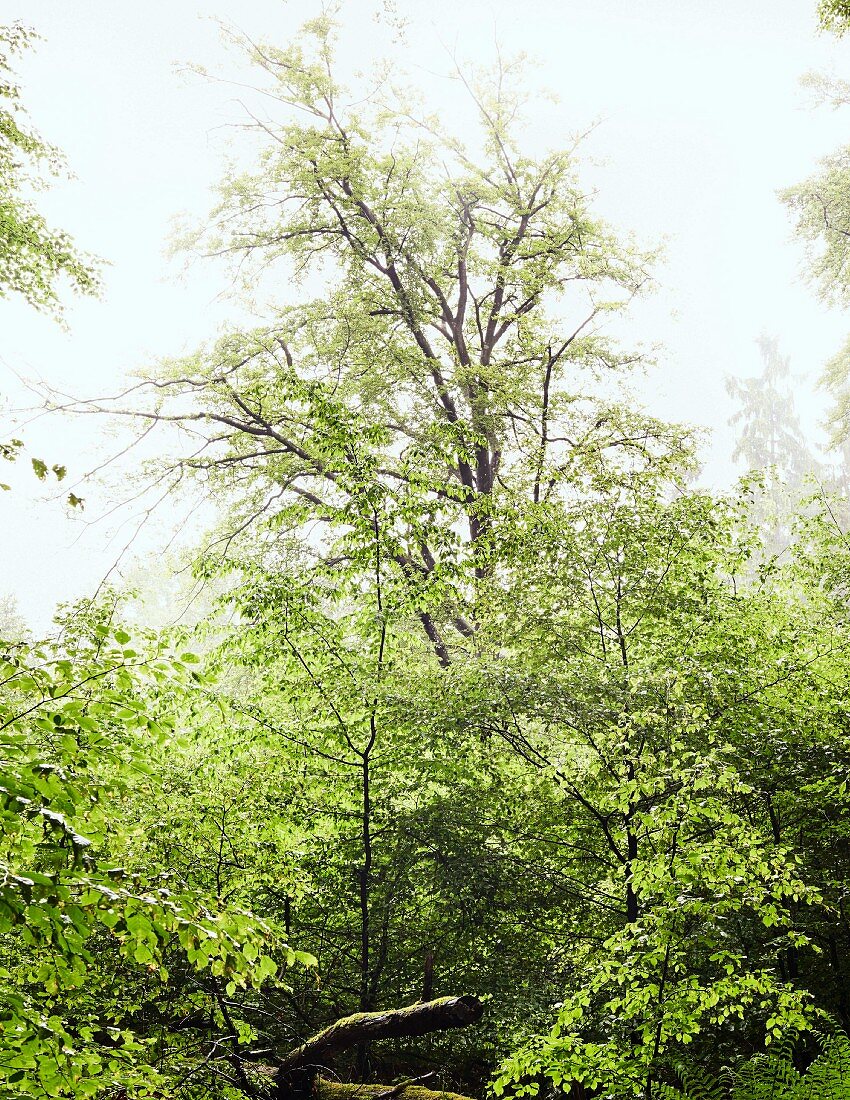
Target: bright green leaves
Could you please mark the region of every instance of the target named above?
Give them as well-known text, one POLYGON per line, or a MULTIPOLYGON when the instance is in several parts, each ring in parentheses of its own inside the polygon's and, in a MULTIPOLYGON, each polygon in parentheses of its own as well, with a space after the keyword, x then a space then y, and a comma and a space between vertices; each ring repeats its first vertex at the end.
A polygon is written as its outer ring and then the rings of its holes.
POLYGON ((42 481, 46 480, 49 472, 52 472, 58 481, 63 480, 66 475, 67 471, 66 467, 58 464, 54 464, 49 471, 46 462, 34 456, 31 460, 32 469, 38 479, 42 481))
POLYGON ((98 277, 90 259, 79 255, 67 233, 51 228, 24 195, 26 191, 40 184, 39 177, 27 168, 44 169, 55 175, 62 169, 62 159, 53 147, 45 144, 23 124, 19 90, 12 77, 11 58, 30 44, 33 34, 19 24, 0 28, 0 297, 18 293, 34 307, 56 313, 60 311, 57 283, 64 278, 82 293, 96 293, 99 286, 98 277))
POLYGON ((132 872, 105 865, 104 852, 120 853, 126 844, 119 812, 139 783, 151 783, 142 755, 163 739, 170 722, 162 707, 177 707, 188 686, 205 682, 193 653, 172 654, 149 635, 134 641, 126 630, 112 626, 110 612, 95 608, 67 620, 63 644, 6 644, 0 653, 0 822, 2 829, 0 900, 0 982, 4 1011, 0 1026, 0 1096, 37 1098, 93 1095, 115 1085, 143 1094, 159 1077, 146 1066, 152 1041, 139 1028, 110 1026, 135 1010, 123 994, 109 993, 113 973, 130 967, 138 982, 160 985, 176 967, 201 975, 230 994, 271 981, 283 966, 311 965, 311 958, 283 944, 270 926, 241 910, 204 896, 172 877, 163 879, 155 868, 132 872))
POLYGON ((818 20, 822 28, 839 36, 843 35, 850 26, 850 3, 846 0, 820 0, 817 9, 818 20))
MULTIPOLYGON (((36 308, 61 318, 62 310, 59 289, 62 282, 69 283, 77 292, 96 295, 101 283, 93 259, 78 253, 68 233, 51 228, 29 198, 28 193, 44 186, 44 174, 58 175, 65 165, 57 149, 46 144, 26 125, 19 88, 15 82, 12 67, 13 57, 28 47, 36 36, 20 23, 0 27, 0 298, 17 295, 36 308)), ((55 464, 49 469, 41 458, 31 457, 34 475, 43 482, 51 472, 61 482, 67 474, 65 465, 55 464)), ((13 462, 25 446, 21 439, 0 441, 0 458, 13 462)), ((83 501, 72 492, 67 497, 68 506, 75 507, 83 501)), ((0 481, 0 491, 11 489, 9 484, 0 481)))
POLYGON ((568 496, 593 461, 604 464, 617 449, 629 464, 685 460, 685 449, 667 428, 637 413, 590 399, 599 371, 634 363, 602 333, 602 323, 646 284, 648 256, 621 241, 592 213, 571 152, 551 151, 536 159, 519 152, 524 99, 513 63, 479 80, 456 72, 480 128, 475 152, 433 119, 390 94, 384 102, 370 92, 349 103, 333 74, 333 25, 319 19, 284 49, 237 40, 248 52, 279 109, 261 128, 263 147, 255 172, 223 183, 220 203, 193 244, 233 258, 252 298, 264 295, 264 273, 281 269, 294 287, 319 274, 323 291, 316 297, 271 304, 265 328, 230 334, 188 359, 166 367, 161 378, 137 394, 154 420, 184 420, 209 440, 180 470, 190 469, 227 510, 220 546, 235 557, 276 557, 283 529, 312 554, 317 546, 350 577, 374 573, 376 547, 382 562, 382 581, 418 620, 435 655, 444 666, 474 627, 477 583, 495 569, 516 505, 568 496))
POLYGON ((497 1083, 505 1092, 535 1093, 543 1075, 559 1087, 576 1080, 616 1097, 647 1095, 648 1082, 693 1046, 707 1052, 721 1037, 766 1030, 769 1040, 810 1027, 818 1011, 809 992, 788 977, 816 954, 829 899, 786 821, 806 820, 798 794, 801 770, 821 766, 800 754, 829 735, 817 678, 835 678, 835 690, 845 698, 846 672, 833 668, 833 628, 803 603, 791 576, 753 584, 746 578, 748 539, 740 536, 734 508, 687 489, 675 496, 662 488, 667 475, 611 469, 596 476, 594 497, 579 498, 573 507, 543 506, 514 530, 514 553, 522 563, 522 583, 493 595, 487 624, 492 646, 481 666, 498 688, 489 693, 490 724, 503 714, 504 740, 551 778, 558 791, 559 837, 577 846, 560 864, 583 882, 587 899, 575 902, 573 930, 565 932, 570 974, 553 1030, 506 1062, 497 1083))

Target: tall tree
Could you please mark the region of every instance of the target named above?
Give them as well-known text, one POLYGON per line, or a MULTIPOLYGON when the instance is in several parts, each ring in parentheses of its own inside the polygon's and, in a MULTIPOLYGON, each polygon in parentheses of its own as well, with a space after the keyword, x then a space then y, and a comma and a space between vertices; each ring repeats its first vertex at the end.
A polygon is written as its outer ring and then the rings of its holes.
MULTIPOLYGON (((816 742, 845 696, 844 666, 832 667, 832 695, 815 681, 833 644, 805 614, 807 603, 761 577, 750 587, 749 532, 731 505, 687 489, 682 470, 693 461, 687 434, 597 393, 633 360, 605 339, 598 325, 646 283, 645 256, 620 244, 591 211, 576 182, 572 151, 531 159, 518 146, 523 105, 506 66, 485 86, 458 74, 480 121, 479 145, 468 147, 399 100, 351 106, 333 74, 333 26, 318 19, 287 49, 242 42, 262 71, 276 114, 255 121, 263 145, 257 170, 225 183, 212 222, 193 239, 199 249, 231 257, 248 285, 274 291, 287 275, 306 300, 269 306, 266 325, 231 333, 100 408, 182 431, 194 448, 169 464, 175 480, 192 477, 222 505, 222 524, 199 569, 235 571, 229 605, 239 629, 222 646, 224 730, 204 722, 196 749, 177 770, 182 867, 219 893, 238 892, 305 938, 327 979, 322 989, 294 988, 282 1020, 300 1035, 344 1009, 372 1010, 391 997, 430 993, 446 974, 495 978, 508 1003, 490 1037, 489 1055, 544 1032, 503 1073, 502 1086, 532 1092, 541 1074, 556 1084, 603 1082, 612 1094, 648 1096, 684 1045, 754 1040, 810 1021, 807 914, 821 911, 821 886, 800 873, 788 826, 794 768, 769 769, 771 746, 806 729, 816 742), (259 760, 272 760, 255 820, 234 794, 259 760)), ((268 1006, 242 1001, 239 1009, 255 1029, 268 1006)), ((373 1064, 363 1042, 353 1069, 367 1077, 373 1064)), ((826 757, 847 758, 841 737, 826 757)), ((152 844, 179 847, 151 828, 152 844)))
POLYGON ((774 467, 792 483, 799 484, 806 472, 812 469, 814 461, 807 448, 796 410, 793 390, 790 385, 790 358, 780 355, 778 339, 761 337, 758 342, 762 360, 762 371, 757 377, 746 379, 728 378, 727 391, 740 402, 741 407, 730 419, 731 424, 740 425, 739 435, 733 455, 734 460, 743 460, 749 470, 774 467))
POLYGON ((183 426, 198 445, 175 465, 176 476, 193 473, 231 505, 231 519, 218 546, 223 551, 242 530, 264 531, 271 552, 282 529, 319 523, 327 532, 327 554, 340 560, 371 559, 376 529, 385 566, 403 577, 436 655, 447 665, 453 646, 474 633, 474 590, 491 572, 500 503, 519 495, 533 506, 558 490, 560 472, 577 453, 625 451, 637 461, 651 461, 656 442, 666 448, 664 427, 589 396, 592 389, 635 360, 605 339, 598 325, 647 285, 647 255, 620 242, 593 213, 577 182, 573 149, 530 159, 517 145, 523 107, 511 64, 479 87, 458 70, 454 78, 473 104, 479 125, 477 148, 470 148, 429 117, 418 117, 403 100, 350 102, 332 72, 334 26, 323 18, 310 23, 298 43, 283 49, 241 41, 265 78, 276 114, 255 121, 264 146, 257 171, 226 181, 212 218, 194 240, 197 249, 232 258, 246 286, 255 288, 263 271, 281 271, 319 294, 301 304, 272 304, 268 324, 251 332, 235 331, 187 360, 176 362, 136 392, 156 402, 125 409, 133 415, 183 426))
POLYGON ((761 337, 758 342, 762 360, 762 372, 754 377, 745 379, 727 378, 727 391, 740 405, 729 421, 738 427, 738 436, 732 458, 744 462, 748 473, 756 473, 758 477, 754 489, 753 517, 764 529, 767 547, 774 552, 787 548, 791 536, 790 525, 792 516, 804 492, 805 477, 818 474, 819 464, 806 443, 796 410, 793 388, 790 384, 790 359, 780 354, 778 342, 775 338, 761 337))

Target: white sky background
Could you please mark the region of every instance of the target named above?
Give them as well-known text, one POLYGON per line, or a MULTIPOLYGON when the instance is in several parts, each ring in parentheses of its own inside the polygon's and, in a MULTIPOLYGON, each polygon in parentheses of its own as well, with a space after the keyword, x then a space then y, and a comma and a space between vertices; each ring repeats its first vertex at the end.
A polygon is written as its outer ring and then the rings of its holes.
MULTIPOLYGON (((495 37, 505 52, 524 50, 539 63, 528 82, 555 91, 560 102, 546 106, 534 139, 567 145, 572 134, 602 120, 585 143, 585 179, 598 189, 597 211, 647 244, 667 240, 657 294, 634 310, 627 343, 660 344, 659 365, 637 387, 653 414, 712 427, 715 441, 706 452, 708 480, 727 485, 733 475, 725 376, 755 374, 761 366, 755 340, 762 333, 776 336, 791 359, 805 423, 814 439, 822 406, 813 381, 850 331, 850 316, 823 308, 800 277, 801 250, 775 192, 810 175, 819 159, 847 140, 849 117, 823 108, 812 113, 798 80, 809 69, 850 77, 850 45, 816 33, 812 0, 397 0, 391 7, 408 23, 403 37, 373 13, 382 0, 343 0, 340 54, 346 70, 390 54, 447 114, 458 87, 440 77, 451 67, 446 47, 479 64, 493 60, 495 37)), ((241 120, 238 90, 181 76, 174 63, 197 62, 228 76, 239 64, 221 44, 212 15, 268 40, 282 42, 319 9, 311 0, 220 0, 202 5, 192 0, 0 0, 0 22, 23 20, 45 39, 17 65, 31 120, 46 138, 64 150, 77 178, 43 195, 39 203, 54 224, 72 231, 81 247, 110 261, 102 301, 69 302, 67 332, 13 301, 0 301, 0 393, 21 401, 15 374, 40 378, 83 395, 118 390, 123 377, 160 357, 189 351, 234 314, 219 292, 228 289, 220 271, 197 264, 180 280, 181 264, 164 256, 173 217, 183 212, 202 217, 231 139, 227 124, 241 120)), ((128 539, 131 528, 68 518, 19 463, 13 492, 0 494, 0 596, 12 593, 35 628, 45 629, 56 602, 91 593, 128 539)), ((32 451, 69 466, 69 484, 105 454, 96 422, 70 425, 51 420, 24 429, 32 451)), ((84 519, 98 516, 98 491, 87 484, 79 491, 91 502, 84 519)), ((148 553, 164 536, 155 524, 138 543, 148 553)))

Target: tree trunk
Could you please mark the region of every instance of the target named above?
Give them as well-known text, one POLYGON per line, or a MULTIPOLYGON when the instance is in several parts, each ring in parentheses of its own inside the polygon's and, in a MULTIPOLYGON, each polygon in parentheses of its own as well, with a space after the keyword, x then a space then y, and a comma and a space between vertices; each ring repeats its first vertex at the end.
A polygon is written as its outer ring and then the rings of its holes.
POLYGON ((376 1040, 419 1036, 432 1032, 468 1026, 478 1021, 483 1013, 483 1004, 474 995, 443 998, 389 1011, 357 1013, 337 1021, 279 1060, 276 1065, 274 1094, 275 1100, 293 1100, 310 1094, 316 1077, 329 1059, 339 1052, 376 1040))

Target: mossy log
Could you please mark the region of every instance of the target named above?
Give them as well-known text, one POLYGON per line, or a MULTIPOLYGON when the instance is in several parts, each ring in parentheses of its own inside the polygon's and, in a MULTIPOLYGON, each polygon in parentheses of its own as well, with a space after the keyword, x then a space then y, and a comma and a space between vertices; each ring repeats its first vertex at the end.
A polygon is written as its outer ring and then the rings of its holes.
POLYGON ((400 1087, 381 1084, 344 1083, 331 1081, 318 1076, 315 1081, 311 1100, 383 1100, 438 1100, 472 1100, 472 1098, 453 1092, 432 1090, 417 1084, 407 1084, 400 1087))
MULTIPOLYGON (((315 1079, 333 1055, 363 1043, 379 1040, 420 1036, 438 1031, 468 1026, 481 1018, 484 1006, 475 996, 441 998, 387 1011, 358 1013, 340 1019, 277 1061, 274 1074, 274 1100, 290 1100, 295 1097, 306 1098, 312 1092, 315 1079)), ((418 1090, 425 1095, 414 1095, 416 1091, 411 1085, 405 1092, 406 1100, 426 1100, 439 1095, 427 1089, 418 1090)), ((378 1093, 398 1095, 390 1086, 378 1086, 378 1093)), ((371 1086, 350 1086, 366 1089, 371 1086)))

